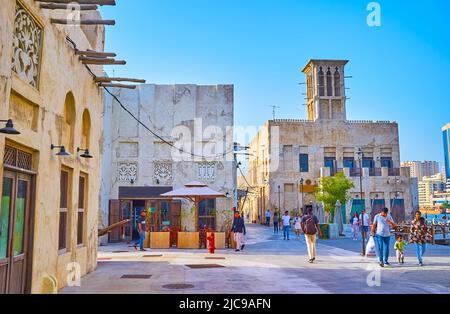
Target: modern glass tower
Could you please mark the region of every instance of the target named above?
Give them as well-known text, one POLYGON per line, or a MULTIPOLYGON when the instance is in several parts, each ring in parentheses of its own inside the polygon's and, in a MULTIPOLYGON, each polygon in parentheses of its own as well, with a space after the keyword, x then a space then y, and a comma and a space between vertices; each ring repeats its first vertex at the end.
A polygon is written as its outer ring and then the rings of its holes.
POLYGON ((442 128, 443 133, 444 153, 444 157, 445 167, 446 177, 447 181, 450 180, 450 123, 448 124, 442 128))

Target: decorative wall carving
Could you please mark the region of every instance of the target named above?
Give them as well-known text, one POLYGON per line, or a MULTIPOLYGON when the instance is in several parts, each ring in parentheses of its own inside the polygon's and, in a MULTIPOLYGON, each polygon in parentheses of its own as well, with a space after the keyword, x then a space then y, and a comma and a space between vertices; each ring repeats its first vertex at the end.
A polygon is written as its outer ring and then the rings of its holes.
POLYGON ((19 77, 34 87, 38 88, 40 59, 41 58, 42 40, 42 36, 43 32, 41 27, 27 11, 17 2, 16 7, 16 12, 14 25, 13 44, 12 70, 19 75, 19 77))
POLYGON ((155 162, 154 165, 154 178, 155 182, 158 181, 161 183, 169 183, 172 181, 173 177, 173 170, 172 163, 166 162, 155 162))
POLYGON ((129 182, 134 181, 134 183, 137 179, 137 170, 138 168, 137 163, 133 163, 129 162, 130 163, 120 163, 118 169, 119 182, 129 182))
POLYGON ((213 181, 215 180, 216 168, 216 164, 213 162, 200 162, 202 163, 198 163, 198 179, 202 181, 213 181))

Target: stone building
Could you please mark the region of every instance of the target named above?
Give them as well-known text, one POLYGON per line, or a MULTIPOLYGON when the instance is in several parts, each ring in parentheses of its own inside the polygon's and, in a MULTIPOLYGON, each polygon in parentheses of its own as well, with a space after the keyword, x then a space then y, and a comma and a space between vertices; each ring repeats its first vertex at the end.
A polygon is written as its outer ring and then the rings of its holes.
POLYGON ((160 231, 168 228, 195 231, 203 224, 220 231, 232 208, 236 189, 236 175, 233 151, 234 90, 232 85, 203 86, 193 85, 157 85, 147 84, 139 86, 136 90, 112 89, 112 93, 144 124, 156 134, 153 134, 121 108, 118 102, 108 94, 105 99, 101 204, 102 224, 106 225, 125 219, 133 219, 133 223, 111 233, 101 241, 129 241, 135 237, 135 220, 140 211, 144 209, 151 211, 150 224, 150 231, 160 231), (182 187, 192 181, 200 181, 212 188, 227 195, 227 198, 201 202, 198 214, 192 211, 193 204, 185 200, 170 201, 158 197, 163 193, 182 187), (182 141, 184 151, 195 155, 181 154, 175 147, 179 148, 182 141), (207 156, 211 157, 206 160, 200 157, 207 156))
MULTIPOLYGON (((96 26, 85 27, 56 25, 51 23, 54 12, 40 9, 39 3, 31 0, 1 0, 0 12, 0 120, 12 119, 14 126, 21 134, 17 135, 0 133, 0 187, 2 194, 0 217, 0 293, 33 293, 48 292, 67 285, 69 281, 96 269, 97 231, 100 179, 100 156, 99 143, 101 136, 102 93, 66 38, 73 40, 80 49, 103 51, 104 27, 96 26), (77 152, 78 147, 91 150, 92 159, 81 158, 77 152), (50 149, 52 145, 64 145, 69 157, 56 156, 60 149, 50 149)), ((92 68, 97 73, 102 73, 102 67, 92 68)))
POLYGON ((420 182, 424 177, 430 177, 436 175, 440 173, 440 169, 439 164, 437 161, 406 161, 401 163, 401 167, 409 167, 410 169, 410 176, 414 178, 418 178, 420 182))
POLYGON ((298 209, 315 202, 315 190, 321 177, 331 176, 340 171, 353 181, 356 186, 350 192, 350 200, 347 205, 347 219, 351 212, 360 210, 363 205, 374 214, 386 206, 392 209, 394 218, 398 221, 405 219, 405 211, 409 215, 412 210, 411 185, 408 169, 400 169, 399 135, 397 123, 385 121, 347 121, 345 86, 345 60, 311 60, 303 70, 307 84, 307 104, 308 120, 282 119, 267 121, 250 144, 248 177, 254 192, 248 202, 255 220, 259 214, 262 218, 264 210, 281 208, 288 210, 298 209), (362 196, 360 190, 359 177, 362 173, 362 196), (361 156, 362 172, 358 160, 361 156), (360 148, 363 154, 357 154, 360 148))
POLYGON ((433 195, 436 193, 445 192, 445 183, 443 178, 441 174, 429 177, 423 177, 421 181, 419 181, 418 185, 419 203, 420 207, 433 207, 433 195))

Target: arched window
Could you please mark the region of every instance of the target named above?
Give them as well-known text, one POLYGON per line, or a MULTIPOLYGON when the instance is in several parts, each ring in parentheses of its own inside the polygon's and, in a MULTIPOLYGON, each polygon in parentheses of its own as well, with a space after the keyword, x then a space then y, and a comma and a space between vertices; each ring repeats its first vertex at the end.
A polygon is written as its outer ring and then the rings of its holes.
POLYGON ((334 74, 334 84, 335 96, 341 96, 341 81, 340 74, 337 67, 336 68, 334 74))
POLYGON ((90 140, 91 122, 90 115, 88 109, 85 109, 83 113, 82 120, 82 129, 81 148, 84 149, 90 149, 90 140))
POLYGON ((320 69, 318 73, 318 80, 319 96, 325 96, 325 80, 324 73, 322 67, 320 67, 320 69))
POLYGON ((67 151, 73 153, 74 151, 74 130, 76 118, 75 101, 73 94, 70 91, 66 96, 64 107, 64 116, 62 132, 62 145, 64 145, 67 151))
POLYGON ((333 92, 332 79, 332 74, 330 70, 330 68, 328 68, 328 70, 326 74, 327 86, 327 96, 333 96, 333 92))

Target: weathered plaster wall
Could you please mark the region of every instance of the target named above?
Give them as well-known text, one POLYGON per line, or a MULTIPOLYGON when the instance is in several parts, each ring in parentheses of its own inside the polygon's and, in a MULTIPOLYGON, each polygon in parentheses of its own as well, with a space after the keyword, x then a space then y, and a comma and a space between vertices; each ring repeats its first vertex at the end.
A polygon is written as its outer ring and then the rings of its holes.
MULTIPOLYGON (((375 168, 381 168, 379 157, 383 156, 387 151, 391 153, 395 168, 400 168, 400 160, 398 126, 396 123, 380 122, 325 120, 311 121, 299 120, 277 120, 267 122, 262 128, 250 145, 250 152, 256 155, 250 157, 249 166, 249 177, 252 185, 266 190, 248 203, 251 208, 263 207, 273 209, 278 207, 280 202, 282 208, 291 210, 302 206, 300 189, 299 179, 311 180, 312 184, 317 184, 320 177, 330 175, 324 167, 325 152, 327 148, 335 148, 337 165, 354 183, 356 187, 349 192, 354 197, 360 193, 359 177, 350 177, 349 170, 343 168, 343 157, 352 147, 355 152, 360 147, 367 151, 373 150, 373 157, 375 161, 375 168), (299 156, 302 152, 309 155, 309 173, 299 173, 299 156), (269 156, 265 148, 275 146, 280 148, 273 153, 271 164, 275 165, 271 171, 265 171, 269 156), (285 184, 293 184, 293 192, 285 192, 285 184), (284 146, 292 146, 292 152, 284 152, 284 146), (277 193, 279 185, 281 193, 277 193), (279 146, 274 143, 279 141, 279 146)), ((381 171, 381 176, 369 176, 367 168, 363 175, 363 193, 366 197, 366 207, 371 208, 369 198, 376 194, 385 199, 385 204, 389 206, 391 198, 394 198, 395 184, 395 176, 389 176, 386 168, 381 171)), ((408 173, 402 169, 396 187, 400 193, 399 197, 404 198, 407 217, 413 208, 410 187, 411 181, 408 173)), ((314 201, 314 194, 304 192, 304 204, 314 201)))
MULTIPOLYGON (((119 186, 172 186, 176 189, 193 180, 198 180, 198 160, 178 161, 173 159, 172 148, 146 130, 140 125, 127 113, 121 107, 111 96, 105 94, 105 110, 103 114, 105 127, 105 133, 103 138, 104 164, 102 179, 102 197, 101 208, 104 226, 108 221, 109 199, 118 199, 119 186), (137 165, 137 174, 133 183, 128 180, 119 180, 119 164, 130 164, 137 165), (167 164, 171 170, 171 175, 166 178, 155 176, 155 162, 167 164)), ((152 130, 171 143, 177 139, 172 137, 172 132, 176 126, 186 126, 193 137, 194 132, 203 133, 209 126, 217 126, 226 135, 227 129, 233 126, 234 111, 233 86, 229 85, 200 86, 196 85, 161 85, 148 84, 139 86, 137 90, 111 89, 126 107, 152 130), (195 128, 194 121, 201 122, 195 128)), ((236 182, 232 153, 227 160, 215 160, 215 179, 205 181, 210 187, 224 193, 229 193, 230 198, 217 200, 218 220, 219 230, 222 224, 221 212, 230 210, 233 202, 232 197, 236 182)), ((183 202, 182 227, 191 230, 195 229, 194 220, 191 216, 190 210, 193 205, 188 202, 183 202)), ((233 147, 233 132, 228 129, 228 135, 231 140, 223 148, 223 152, 231 152, 233 147)), ((206 142, 199 141, 194 144, 201 148, 206 142)), ((213 143, 218 141, 206 138, 203 140, 213 143)), ((193 153, 202 155, 202 151, 193 153)))
MULTIPOLYGON (((36 178, 35 214, 31 221, 34 227, 32 265, 32 293, 41 293, 43 275, 52 275, 58 279, 59 288, 66 285, 68 272, 66 268, 69 262, 79 262, 83 274, 96 268, 97 236, 97 221, 99 204, 100 166, 101 153, 99 146, 101 131, 102 94, 90 75, 74 53, 72 46, 64 39, 68 36, 75 41, 80 49, 103 50, 104 27, 95 27, 95 36, 88 33, 94 28, 82 30, 78 27, 56 26, 50 23, 50 11, 40 10, 38 2, 27 0, 20 1, 43 28, 39 84, 38 88, 31 87, 12 71, 12 45, 16 0, 2 0, 0 15, 0 115, 2 119, 14 116, 15 127, 23 133, 17 136, 0 136, 0 160, 3 160, 5 142, 31 150, 33 154, 33 170, 37 173, 36 178), (73 187, 69 202, 68 248, 66 252, 58 252, 59 202, 60 198, 59 183, 61 165, 69 167, 74 172, 70 183, 73 187), (63 136, 62 122, 64 114, 64 103, 68 92, 73 94, 75 101, 75 114, 73 146, 69 150, 75 153, 70 157, 62 159, 54 156, 55 151, 50 151, 50 144, 58 145, 63 136), (89 174, 84 241, 83 246, 77 246, 76 233, 78 190, 79 171, 89 174), (86 108, 89 112, 91 120, 90 149, 94 159, 85 161, 76 156, 76 148, 81 144, 82 114, 86 108), (10 98, 13 93, 19 100, 10 104, 10 98), (89 43, 86 34, 90 36, 95 47, 89 43), (33 120, 28 115, 31 111, 33 120)), ((95 73, 101 73, 101 67, 94 67, 95 73)), ((0 167, 0 177, 4 168, 0 167)))

